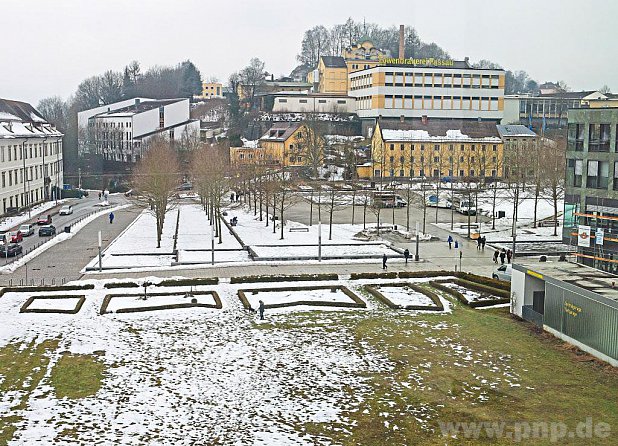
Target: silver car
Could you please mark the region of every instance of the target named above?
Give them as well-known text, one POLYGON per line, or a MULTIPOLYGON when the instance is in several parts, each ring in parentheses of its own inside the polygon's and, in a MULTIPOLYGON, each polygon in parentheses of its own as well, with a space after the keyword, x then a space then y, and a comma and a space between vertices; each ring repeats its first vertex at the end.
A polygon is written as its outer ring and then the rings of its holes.
POLYGON ((20 232, 26 237, 34 234, 34 226, 30 224, 22 224, 19 229, 20 232))
POLYGON ((492 273, 492 278, 500 280, 509 282, 511 281, 512 273, 512 266, 509 264, 504 264, 506 265, 502 265, 498 268, 492 273))

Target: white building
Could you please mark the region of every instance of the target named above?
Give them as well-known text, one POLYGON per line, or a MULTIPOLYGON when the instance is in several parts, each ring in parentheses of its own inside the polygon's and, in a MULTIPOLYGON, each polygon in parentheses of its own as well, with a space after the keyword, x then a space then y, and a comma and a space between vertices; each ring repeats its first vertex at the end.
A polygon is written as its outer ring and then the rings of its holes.
POLYGON ((114 107, 114 104, 104 107, 104 111, 92 114, 92 110, 84 112, 84 116, 90 115, 87 120, 86 142, 83 144, 88 152, 98 155, 109 161, 126 162, 137 162, 140 158, 148 140, 155 136, 163 136, 174 142, 179 142, 185 137, 199 138, 200 126, 199 120, 190 118, 190 108, 189 99, 142 100, 138 98, 130 101, 130 105, 114 107))
POLYGON ((54 199, 62 188, 63 180, 62 133, 49 123, 28 103, 10 100, 0 99, 0 210, 3 215, 13 208, 24 208, 45 200, 54 199))
POLYGON ((394 63, 385 62, 379 66, 354 72, 349 74, 349 95, 357 99, 356 107, 359 118, 376 118, 419 119, 423 117, 443 119, 475 119, 499 121, 503 118, 505 74, 503 70, 479 69, 471 67, 467 61, 437 60, 431 59, 394 59, 394 63))
POLYGON ((271 110, 275 113, 356 113, 356 99, 350 96, 319 94, 312 94, 305 92, 281 92, 274 95, 273 109, 271 110))

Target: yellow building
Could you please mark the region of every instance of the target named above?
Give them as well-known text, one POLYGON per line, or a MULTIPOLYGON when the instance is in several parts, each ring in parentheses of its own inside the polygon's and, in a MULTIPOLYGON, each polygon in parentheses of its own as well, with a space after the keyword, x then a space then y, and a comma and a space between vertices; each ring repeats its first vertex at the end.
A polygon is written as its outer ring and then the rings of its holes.
POLYGON ((306 126, 300 123, 288 122, 275 123, 259 140, 255 147, 230 147, 230 160, 233 166, 254 165, 268 166, 276 168, 285 167, 296 167, 306 165, 305 150, 302 143, 307 134, 308 130, 306 126))
POLYGON ((217 98, 223 98, 223 86, 221 83, 213 82, 202 82, 202 98, 206 99, 217 98))
MULTIPOLYGON (((501 178, 503 174, 503 144, 494 123, 456 120, 434 120, 432 121, 396 122, 379 121, 372 136, 372 165, 371 174, 372 178, 413 177, 441 178, 446 177, 458 179, 471 178, 501 178)), ((359 177, 367 178, 368 169, 358 169, 359 177)))
POLYGON ((348 69, 345 61, 342 57, 334 56, 321 56, 318 66, 319 77, 318 84, 318 93, 347 95, 348 87, 348 69))
POLYGON ((342 56, 345 60, 348 70, 348 74, 351 73, 362 70, 372 68, 380 64, 380 59, 386 56, 385 52, 375 47, 373 43, 369 40, 364 40, 344 49, 342 52, 342 56))

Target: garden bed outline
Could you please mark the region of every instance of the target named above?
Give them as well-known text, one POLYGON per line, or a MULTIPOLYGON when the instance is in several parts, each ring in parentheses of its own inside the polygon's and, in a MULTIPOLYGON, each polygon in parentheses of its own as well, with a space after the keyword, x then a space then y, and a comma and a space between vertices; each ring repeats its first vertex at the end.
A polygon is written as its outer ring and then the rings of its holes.
POLYGON ((461 279, 455 278, 457 279, 451 279, 435 281, 430 281, 429 284, 434 288, 450 295, 456 298, 464 304, 474 308, 490 306, 501 304, 510 303, 510 296, 508 292, 495 288, 461 279), (453 283, 473 291, 488 293, 498 297, 495 299, 485 299, 478 301, 469 301, 463 294, 456 290, 444 285, 444 283, 453 283))
POLYGON ((302 291, 326 289, 333 290, 333 289, 340 290, 354 302, 327 302, 305 301, 299 301, 271 304, 265 304, 263 308, 269 309, 299 306, 319 306, 350 308, 368 308, 365 302, 353 292, 344 285, 334 285, 330 286, 315 286, 293 287, 266 288, 248 289, 238 289, 238 296, 246 310, 254 311, 246 296, 247 293, 254 294, 258 294, 262 292, 302 291))
MULTIPOLYGON (((198 307, 205 308, 222 309, 222 302, 217 292, 213 290, 209 290, 207 291, 193 291, 191 295, 212 295, 215 302, 215 304, 204 304, 188 302, 189 303, 170 304, 154 306, 148 306, 132 308, 122 308, 113 312, 106 311, 111 300, 115 297, 143 297, 143 294, 109 294, 104 297, 99 314, 102 315, 106 314, 131 313, 164 310, 190 308, 198 307)), ((148 294, 148 297, 167 296, 181 295, 184 292, 180 291, 178 292, 152 293, 148 294)))
POLYGON ((370 284, 364 285, 364 289, 377 299, 392 309, 400 309, 422 311, 433 311, 442 312, 444 311, 444 307, 438 295, 430 291, 409 282, 392 282, 394 283, 374 284, 370 284), (430 299, 435 304, 430 306, 420 305, 400 305, 393 302, 380 291, 377 287, 403 287, 407 286, 416 292, 424 295, 430 299))
POLYGON ((81 309, 86 300, 85 295, 45 295, 41 296, 30 296, 26 301, 20 308, 20 313, 28 313, 61 314, 74 314, 78 313, 81 309), (72 310, 50 309, 29 309, 29 307, 35 300, 40 299, 46 299, 50 300, 57 299, 65 299, 67 298, 78 298, 78 301, 76 305, 72 310))

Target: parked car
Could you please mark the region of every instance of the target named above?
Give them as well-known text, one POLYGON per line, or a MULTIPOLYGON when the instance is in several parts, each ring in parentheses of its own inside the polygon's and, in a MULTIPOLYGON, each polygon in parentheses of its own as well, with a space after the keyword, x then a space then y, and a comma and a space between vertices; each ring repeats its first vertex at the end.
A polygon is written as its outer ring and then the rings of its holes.
POLYGON ((9 257, 16 256, 22 253, 22 246, 18 244, 11 244, 7 245, 1 244, 0 247, 0 257, 9 257))
POLYGON ((73 211, 72 206, 68 205, 62 207, 59 212, 59 215, 69 215, 73 213, 73 211))
POLYGON ((492 277, 492 278, 504 281, 508 281, 509 282, 511 281, 512 273, 512 266, 509 264, 504 264, 506 265, 502 265, 493 272, 492 277))
POLYGON ((18 243, 23 241, 23 234, 19 231, 12 231, 10 232, 5 232, 2 237, 0 241, 11 243, 18 243))
POLYGON ((52 236, 56 234, 56 230, 55 226, 51 225, 46 225, 48 226, 43 226, 39 228, 38 235, 44 237, 48 237, 52 236))
POLYGON ((48 225, 52 223, 52 219, 51 215, 46 215, 48 216, 40 216, 37 220, 37 225, 48 225))
POLYGON ((20 231, 22 233, 24 237, 27 237, 34 234, 34 225, 30 224, 22 224, 19 229, 19 233, 20 231))

